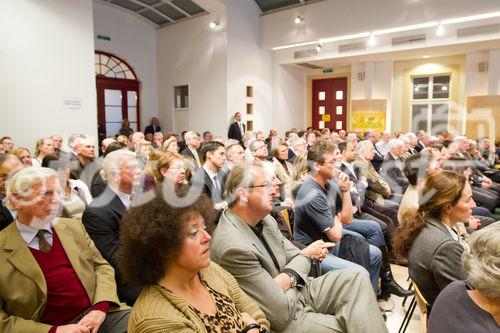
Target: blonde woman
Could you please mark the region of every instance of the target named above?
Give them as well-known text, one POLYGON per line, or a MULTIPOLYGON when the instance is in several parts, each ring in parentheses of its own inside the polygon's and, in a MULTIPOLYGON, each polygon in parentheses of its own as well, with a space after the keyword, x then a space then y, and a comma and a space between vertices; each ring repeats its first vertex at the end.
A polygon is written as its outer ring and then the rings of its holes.
POLYGON ((54 154, 54 149, 52 144, 52 140, 49 138, 44 138, 37 140, 36 144, 35 153, 35 157, 32 161, 32 166, 37 167, 41 167, 42 162, 44 157, 54 154))

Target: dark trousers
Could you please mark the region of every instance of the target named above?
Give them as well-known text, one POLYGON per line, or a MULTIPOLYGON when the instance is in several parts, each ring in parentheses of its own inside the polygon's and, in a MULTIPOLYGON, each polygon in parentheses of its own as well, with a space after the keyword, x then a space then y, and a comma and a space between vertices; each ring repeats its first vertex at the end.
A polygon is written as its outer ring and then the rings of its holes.
MULTIPOLYGON (((104 321, 101 325, 98 332, 101 333, 126 333, 128 329, 128 323, 130 311, 129 308, 125 310, 118 311, 112 312, 108 312, 104 321)), ((89 308, 74 319, 70 324, 77 324, 91 309, 89 308)))

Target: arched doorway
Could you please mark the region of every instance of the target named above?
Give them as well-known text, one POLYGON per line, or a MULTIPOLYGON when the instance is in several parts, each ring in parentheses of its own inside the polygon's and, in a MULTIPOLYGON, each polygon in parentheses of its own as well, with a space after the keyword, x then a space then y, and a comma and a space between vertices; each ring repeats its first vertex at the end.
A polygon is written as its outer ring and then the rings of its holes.
POLYGON ((95 51, 95 66, 96 76, 97 98, 98 120, 100 141, 104 138, 118 134, 123 119, 128 119, 130 123, 130 127, 135 131, 140 130, 140 93, 139 95, 140 84, 134 71, 130 65, 122 59, 112 54, 101 51, 95 51))

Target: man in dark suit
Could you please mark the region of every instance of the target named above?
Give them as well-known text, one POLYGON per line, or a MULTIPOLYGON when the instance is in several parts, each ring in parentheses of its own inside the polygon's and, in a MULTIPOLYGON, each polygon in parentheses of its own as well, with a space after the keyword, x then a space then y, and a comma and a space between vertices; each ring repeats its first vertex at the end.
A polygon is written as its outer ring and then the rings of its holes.
MULTIPOLYGON (((134 153, 127 150, 122 149, 110 153, 105 157, 101 174, 103 179, 107 185, 103 193, 90 204, 85 210, 82 217, 82 221, 87 231, 104 258, 116 269, 116 260, 115 256, 119 243, 120 224, 123 216, 130 205, 134 187, 138 186, 140 182, 140 171, 138 162, 134 153)), ((140 293, 140 289, 123 283, 117 273, 116 275, 118 294, 120 300, 132 306, 140 293)))
POLYGON ((6 193, 6 187, 7 181, 14 173, 23 168, 21 161, 14 155, 8 154, 0 154, 0 231, 6 227, 13 221, 15 217, 15 213, 10 211, 3 203, 6 193))
POLYGON ((378 150, 376 146, 377 140, 377 136, 375 132, 376 131, 370 130, 364 133, 364 139, 367 140, 371 141, 374 147, 374 156, 372 160, 371 159, 371 163, 377 172, 380 172, 380 169, 382 164, 384 160, 384 155, 378 150))
POLYGON ((181 151, 181 154, 190 158, 194 161, 195 167, 197 169, 202 167, 203 163, 201 152, 199 149, 200 147, 200 137, 195 131, 190 131, 185 133, 184 139, 187 145, 185 149, 181 151))
POLYGON ((246 132, 246 128, 244 124, 242 123, 241 118, 241 113, 237 112, 234 116, 235 122, 232 123, 229 128, 228 133, 228 139, 233 139, 238 140, 242 145, 243 143, 243 136, 246 132))
POLYGON ((203 165, 204 179, 202 190, 205 193, 213 200, 215 210, 219 210, 227 207, 227 203, 223 199, 223 190, 222 179, 223 175, 221 171, 224 165, 226 159, 225 154, 225 148, 223 144, 219 142, 213 141, 208 143, 203 147, 202 152, 203 160, 205 161, 203 165))
POLYGON ((389 148, 389 151, 385 157, 380 172, 381 176, 384 178, 391 188, 392 192, 397 193, 404 194, 409 183, 406 177, 403 172, 403 165, 399 157, 403 153, 402 149, 404 145, 403 141, 396 139, 391 139, 388 144, 389 148))
POLYGON ((144 133, 144 135, 147 135, 149 133, 153 134, 157 132, 161 132, 161 128, 159 125, 159 121, 157 117, 153 117, 151 121, 151 124, 146 127, 144 133))

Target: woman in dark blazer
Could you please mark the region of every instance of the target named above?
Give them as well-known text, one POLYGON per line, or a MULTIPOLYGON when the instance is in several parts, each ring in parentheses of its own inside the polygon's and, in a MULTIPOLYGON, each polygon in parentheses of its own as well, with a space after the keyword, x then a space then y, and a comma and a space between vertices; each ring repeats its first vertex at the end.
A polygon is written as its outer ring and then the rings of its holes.
POLYGON ((418 287, 429 304, 432 305, 441 290, 453 281, 466 279, 461 267, 461 257, 467 244, 460 237, 456 227, 457 223, 467 221, 471 215, 472 209, 475 205, 472 195, 471 187, 463 175, 450 171, 437 171, 427 176, 419 195, 419 209, 408 209, 403 216, 403 220, 393 238, 393 250, 398 254, 407 257, 410 277, 418 287))

